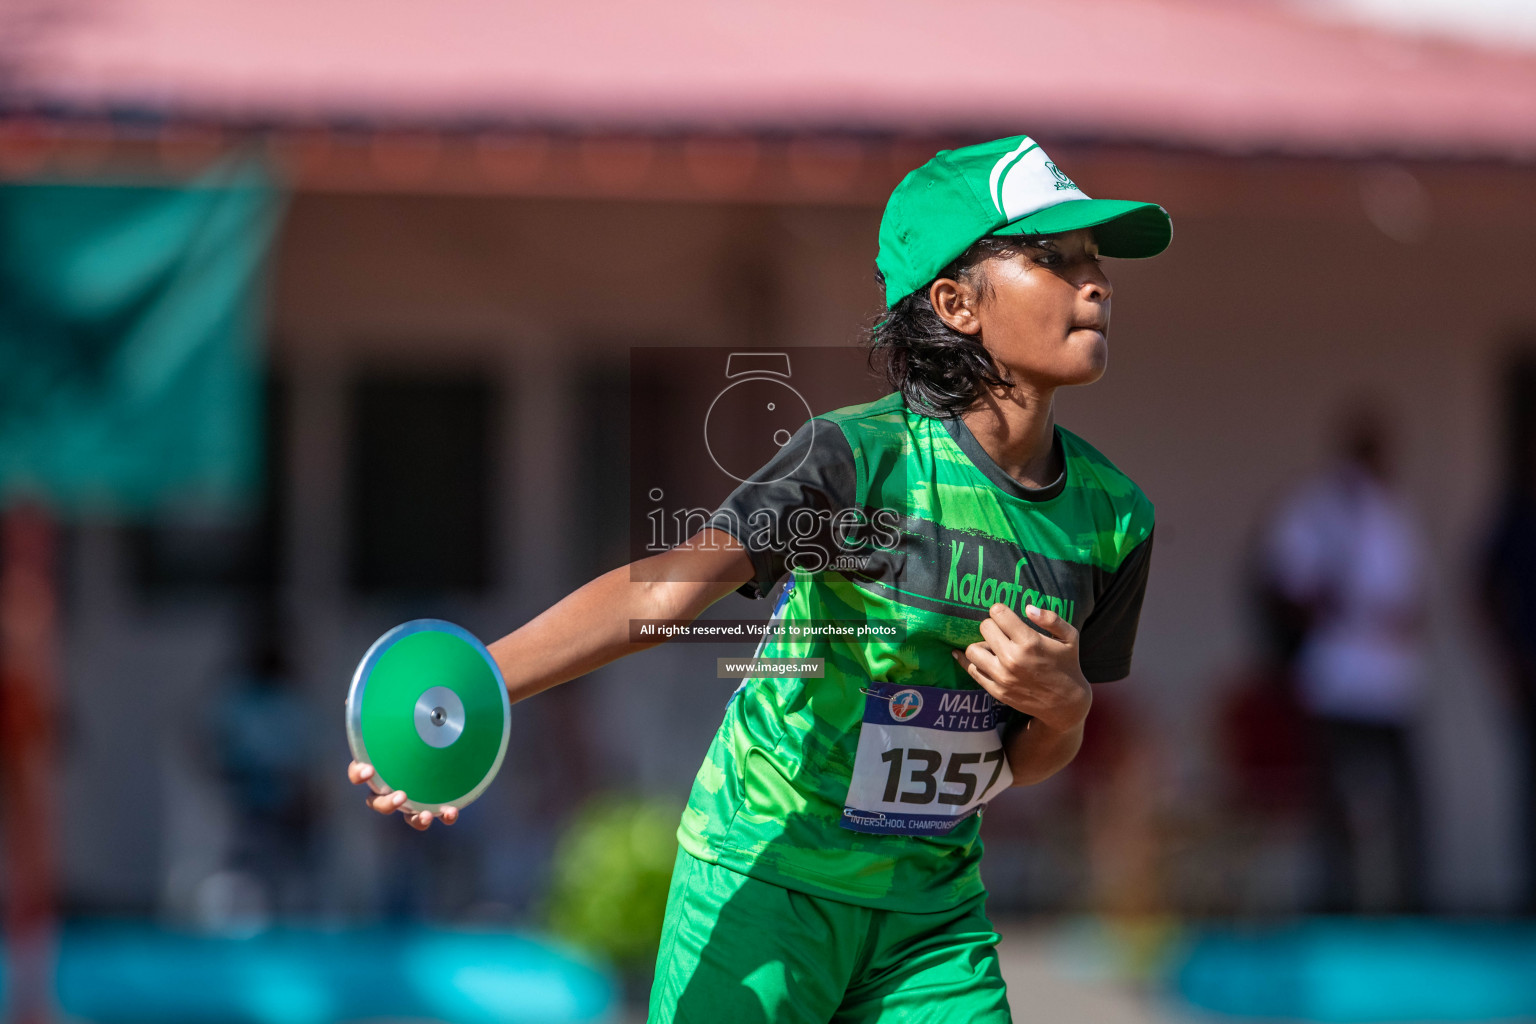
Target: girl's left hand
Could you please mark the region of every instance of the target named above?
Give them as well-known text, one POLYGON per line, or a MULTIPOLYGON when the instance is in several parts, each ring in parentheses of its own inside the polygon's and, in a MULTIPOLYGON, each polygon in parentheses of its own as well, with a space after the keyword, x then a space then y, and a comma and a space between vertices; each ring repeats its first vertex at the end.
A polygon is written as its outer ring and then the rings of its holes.
POLYGON ((1091 688, 1079 668, 1078 630, 1055 613, 1032 605, 1026 607, 1027 623, 1005 604, 994 603, 980 629, 984 639, 952 654, 973 679, 999 701, 1030 716, 1054 731, 1065 732, 1075 728, 1085 720, 1092 702, 1091 688))
MULTIPOLYGON (((409 812, 401 807, 408 798, 403 790, 387 790, 380 794, 370 793, 366 800, 367 806, 381 814, 388 815, 399 809, 411 827, 419 831, 425 831, 435 820, 441 820, 444 825, 452 825, 458 820, 458 808, 450 806, 443 807, 441 817, 436 817, 431 811, 409 812)), ((367 783, 376 774, 373 765, 352 760, 348 767, 349 781, 356 785, 367 783)))

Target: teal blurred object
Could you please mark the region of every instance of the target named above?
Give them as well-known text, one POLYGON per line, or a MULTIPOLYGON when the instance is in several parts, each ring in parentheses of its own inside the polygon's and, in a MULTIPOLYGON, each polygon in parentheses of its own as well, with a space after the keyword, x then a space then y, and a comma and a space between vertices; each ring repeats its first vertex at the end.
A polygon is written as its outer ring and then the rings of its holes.
POLYGON ((278 928, 248 937, 215 937, 132 923, 74 923, 65 928, 61 942, 57 985, 59 1005, 67 1017, 105 1024, 327 1024, 338 1021, 379 1018, 432 1020, 452 1024, 571 1024, 609 1020, 616 1009, 616 986, 606 970, 549 940, 507 932, 406 927, 341 930, 278 928))
POLYGON ((1312 919, 1281 927, 1207 928, 1197 932, 1173 979, 1178 995, 1196 1007, 1232 1016, 1318 1022, 1479 1021, 1536 1017, 1536 922, 1440 921, 1429 919, 1340 919, 1312 919))
POLYGON ((21 183, 0 185, 0 504, 30 497, 64 513, 100 509, 141 514, 171 501, 225 508, 248 500, 258 480, 259 359, 264 309, 264 270, 280 215, 281 199, 258 164, 231 161, 186 185, 21 183))

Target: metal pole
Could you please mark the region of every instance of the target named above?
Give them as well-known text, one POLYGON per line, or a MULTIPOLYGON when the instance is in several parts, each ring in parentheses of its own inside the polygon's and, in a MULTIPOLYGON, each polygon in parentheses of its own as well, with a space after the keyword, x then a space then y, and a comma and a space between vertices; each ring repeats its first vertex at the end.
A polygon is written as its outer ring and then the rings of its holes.
POLYGON ((54 981, 58 933, 55 902, 55 752, 58 632, 56 569, 57 528, 51 517, 38 505, 19 505, 0 514, 0 775, 7 798, 0 802, 0 824, 5 856, 3 927, 9 964, 7 1020, 20 1024, 44 1024, 54 1018, 56 995, 54 981))

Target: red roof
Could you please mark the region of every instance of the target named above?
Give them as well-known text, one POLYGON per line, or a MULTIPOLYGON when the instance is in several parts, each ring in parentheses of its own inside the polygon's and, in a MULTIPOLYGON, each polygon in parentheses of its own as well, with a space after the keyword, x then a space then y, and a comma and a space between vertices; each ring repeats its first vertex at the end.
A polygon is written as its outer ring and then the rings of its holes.
POLYGON ((1536 54, 1419 39, 1319 21, 1270 3, 1203 0, 721 0, 517 2, 513 0, 262 0, 240 4, 205 0, 116 0, 83 5, 34 44, 19 85, 28 101, 98 110, 146 110, 165 116, 291 122, 359 118, 373 122, 484 121, 614 131, 868 131, 886 133, 1034 132, 1220 149, 1536 158, 1536 54))

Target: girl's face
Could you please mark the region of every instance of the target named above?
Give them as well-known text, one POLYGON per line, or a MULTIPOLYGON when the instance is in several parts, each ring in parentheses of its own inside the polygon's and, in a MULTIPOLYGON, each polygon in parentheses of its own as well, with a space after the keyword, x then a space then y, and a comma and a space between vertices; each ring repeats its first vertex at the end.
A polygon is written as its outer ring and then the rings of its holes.
POLYGON ((941 290, 944 280, 935 282, 930 297, 941 317, 962 333, 978 335, 1005 375, 1020 384, 1046 388, 1094 383, 1104 374, 1108 357, 1107 334, 1110 318, 1112 289, 1098 258, 1098 247, 1089 228, 1021 242, 1017 252, 987 259, 972 278, 977 287, 951 282, 952 290, 941 290))

